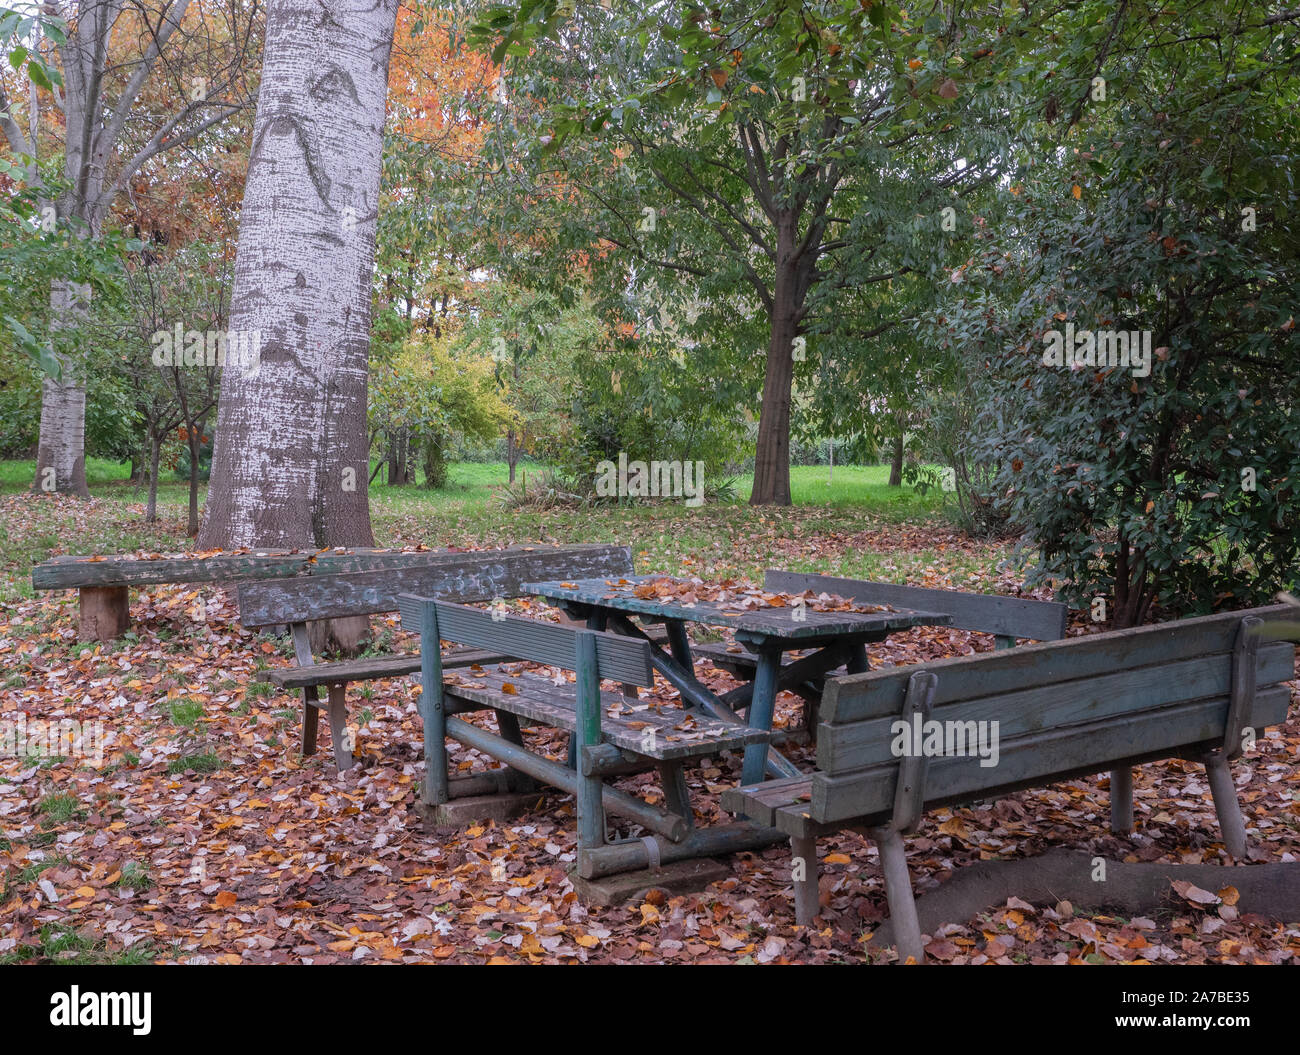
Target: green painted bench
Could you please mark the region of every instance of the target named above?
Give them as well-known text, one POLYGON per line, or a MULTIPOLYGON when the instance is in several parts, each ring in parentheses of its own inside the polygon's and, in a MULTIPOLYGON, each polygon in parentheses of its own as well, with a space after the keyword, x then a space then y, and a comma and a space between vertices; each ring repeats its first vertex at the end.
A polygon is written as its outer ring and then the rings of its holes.
POLYGON ((1285 682, 1295 678, 1294 645, 1263 639, 1255 632, 1264 622, 1285 618, 1293 609, 1279 606, 1185 620, 826 680, 814 774, 729 790, 721 797, 724 807, 757 823, 773 825, 791 837, 796 919, 809 924, 819 909, 815 839, 839 829, 864 830, 877 842, 901 958, 922 959, 922 943, 901 840, 930 808, 964 803, 1110 770, 1111 825, 1118 833, 1132 829, 1132 766, 1176 756, 1204 762, 1226 849, 1237 859, 1245 855, 1246 835, 1228 763, 1242 752, 1244 742, 1286 719, 1291 692, 1285 682), (995 751, 970 751, 982 729, 995 751), (913 751, 916 730, 936 736, 913 751))
MULTIPOLYGON (((1014 647, 1019 639, 1050 642, 1064 637, 1069 610, 1064 604, 996 595, 973 594, 960 591, 907 586, 769 569, 764 573, 764 589, 770 592, 799 594, 809 590, 843 597, 864 604, 884 604, 903 609, 949 614, 952 628, 995 634, 997 649, 1014 647)), ((743 680, 754 679, 758 657, 737 647, 718 643, 695 646, 694 653, 743 680)), ((806 702, 805 723, 808 731, 815 731, 824 676, 788 686, 806 702)), ((785 665, 796 661, 797 657, 790 657, 785 665)))
POLYGON ((650 642, 642 639, 504 614, 406 594, 399 598, 402 626, 421 635, 422 687, 419 706, 423 725, 426 775, 421 787, 421 803, 435 809, 462 794, 477 794, 482 782, 449 779, 446 743, 448 737, 506 764, 508 788, 518 788, 522 780, 535 779, 576 796, 579 876, 590 878, 771 843, 774 833, 744 824, 697 830, 683 769, 687 762, 764 740, 768 734, 672 706, 656 706, 601 687, 602 681, 633 687, 654 685, 650 642), (551 667, 550 676, 503 663, 480 671, 448 673, 439 642, 450 642, 551 667), (521 734, 520 719, 568 731, 577 745, 575 769, 526 749, 521 734), (605 777, 657 768, 666 806, 662 808, 605 784, 605 777), (643 838, 608 840, 605 812, 625 817, 653 834, 643 838), (456 715, 493 710, 499 732, 490 732, 456 715), (572 683, 559 672, 573 672, 572 683))
MULTIPOLYGON (((316 574, 241 583, 238 588, 239 621, 246 628, 289 626, 297 666, 264 672, 262 678, 283 689, 303 692, 302 749, 305 756, 316 750, 318 710, 327 708, 335 763, 343 771, 355 764, 346 719, 346 688, 351 683, 406 676, 422 669, 419 654, 392 654, 324 663, 315 660, 308 632, 309 622, 397 612, 399 594, 412 592, 468 603, 521 596, 521 584, 536 577, 624 576, 633 573, 629 548, 605 545, 555 547, 541 546, 442 554, 440 558, 352 573, 316 574), (328 703, 321 702, 319 688, 327 688, 328 703)), ((499 652, 465 648, 447 657, 447 667, 492 663, 504 658, 499 652)))

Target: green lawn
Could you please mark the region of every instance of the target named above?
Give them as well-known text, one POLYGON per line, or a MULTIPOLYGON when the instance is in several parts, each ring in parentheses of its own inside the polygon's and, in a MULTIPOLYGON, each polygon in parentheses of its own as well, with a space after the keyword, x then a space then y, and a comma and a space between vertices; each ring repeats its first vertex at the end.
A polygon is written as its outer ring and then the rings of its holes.
MULTIPOLYGON (((433 492, 417 486, 374 486, 370 493, 376 545, 478 546, 536 542, 609 542, 632 546, 638 568, 697 573, 705 576, 756 575, 775 562, 792 569, 834 571, 853 576, 904 579, 926 566, 954 576, 985 572, 1004 551, 1001 547, 935 548, 862 546, 853 540, 864 532, 905 531, 933 523, 942 528, 940 495, 918 496, 910 487, 888 488, 886 466, 836 466, 832 477, 826 466, 792 468, 792 508, 751 508, 746 503, 753 478, 736 478, 737 500, 686 507, 682 501, 631 502, 588 509, 506 510, 496 497, 508 480, 505 463, 454 463, 447 488, 433 492)), ((185 534, 187 484, 165 479, 159 494, 159 522, 144 524, 145 488, 127 482, 128 466, 91 458, 87 472, 94 501, 89 504, 70 499, 35 500, 25 495, 35 470, 32 461, 0 462, 0 597, 30 594, 30 566, 56 553, 106 553, 138 550, 182 551, 193 547, 185 534)), ((542 470, 533 465, 519 469, 531 475, 542 470)))

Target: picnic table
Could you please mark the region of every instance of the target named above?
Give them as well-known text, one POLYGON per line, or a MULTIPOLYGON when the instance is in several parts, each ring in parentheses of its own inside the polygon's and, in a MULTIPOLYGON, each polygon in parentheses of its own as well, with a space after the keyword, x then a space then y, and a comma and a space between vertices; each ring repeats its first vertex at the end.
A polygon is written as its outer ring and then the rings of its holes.
MULTIPOLYGON (((554 604, 573 617, 585 620, 589 628, 650 640, 634 616, 644 624, 664 624, 669 650, 650 641, 652 667, 676 689, 684 703, 721 720, 770 732, 777 693, 846 665, 851 674, 870 669, 865 645, 887 638, 890 633, 918 625, 949 625, 951 618, 947 613, 918 611, 886 605, 844 603, 842 608, 817 607, 817 602, 791 603, 785 595, 763 595, 761 591, 723 590, 665 576, 641 576, 616 579, 596 578, 571 581, 525 582, 521 588, 554 604), (719 696, 696 679, 686 627, 688 621, 731 629, 737 642, 756 656, 757 667, 753 681, 719 696), (794 662, 782 664, 785 652, 813 650, 794 662), (748 722, 736 713, 748 706, 748 722)), ((779 778, 799 777, 802 772, 764 740, 745 746, 742 783, 758 783, 767 772, 779 778)))

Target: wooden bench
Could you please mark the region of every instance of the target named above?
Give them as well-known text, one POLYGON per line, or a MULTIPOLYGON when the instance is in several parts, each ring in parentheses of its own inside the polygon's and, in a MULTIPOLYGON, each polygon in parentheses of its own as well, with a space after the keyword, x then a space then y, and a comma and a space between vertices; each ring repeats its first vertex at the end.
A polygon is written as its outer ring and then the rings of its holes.
MULTIPOLYGON (((475 568, 501 554, 551 551, 551 547, 518 547, 501 551, 398 550, 363 548, 315 550, 218 552, 205 555, 159 555, 149 558, 132 555, 58 556, 32 567, 33 590, 78 589, 80 610, 79 639, 108 641, 121 635, 129 626, 129 588, 167 584, 208 583, 219 586, 248 581, 420 567, 439 567, 451 575, 459 569, 475 568)), ((566 546, 578 561, 586 552, 598 560, 600 555, 618 547, 605 546, 566 546)))
POLYGON ((465 792, 477 793, 479 782, 448 779, 447 737, 505 763, 515 784, 530 777, 576 796, 579 876, 589 878, 724 852, 771 844, 774 833, 743 824, 696 830, 683 765, 688 761, 762 741, 768 734, 674 706, 654 704, 601 688, 602 680, 632 687, 654 685, 650 642, 642 639, 493 612, 406 594, 399 599, 403 628, 421 633, 422 683, 420 702, 426 764, 420 802, 434 809, 465 792), (448 673, 439 641, 456 643, 575 673, 575 681, 518 669, 508 662, 480 671, 448 673), (520 719, 568 731, 578 747, 575 769, 527 750, 521 736, 520 719), (652 768, 659 771, 666 809, 604 784, 605 777, 652 768), (623 816, 654 834, 643 838, 608 841, 605 811, 623 816), (494 710, 499 733, 494 734, 455 715, 494 710))
POLYGON ((1294 645, 1261 639, 1256 632, 1263 622, 1284 618, 1292 610, 1278 606, 1118 631, 984 654, 828 679, 822 701, 816 770, 812 775, 734 789, 722 794, 724 808, 786 832, 791 837, 797 920, 809 924, 819 909, 815 837, 841 829, 865 830, 877 842, 901 958, 922 959, 921 937, 901 837, 915 828, 925 809, 968 802, 1109 770, 1112 829, 1124 833, 1132 827, 1132 765, 1180 756, 1204 762, 1226 849, 1237 859, 1245 855, 1246 835, 1228 763, 1243 751, 1243 738, 1285 721, 1291 693, 1285 682, 1295 677, 1294 645), (957 750, 959 734, 967 742, 982 729, 992 734, 997 764, 957 750), (903 730, 942 730, 946 754, 913 750, 903 730))
MULTIPOLYGON (((950 627, 994 634, 997 649, 1014 647, 1019 639, 1047 641, 1063 639, 1069 611, 1064 604, 996 595, 973 594, 959 591, 907 586, 769 569, 764 574, 764 589, 769 592, 799 594, 809 590, 843 597, 862 604, 885 605, 918 611, 948 613, 952 618, 950 627)), ((738 647, 718 643, 695 646, 694 652, 740 679, 753 680, 758 658, 738 647)), ((806 728, 814 732, 824 676, 788 687, 806 701, 806 728)), ((798 659, 794 655, 786 660, 786 666, 798 659)))
MULTIPOLYGON (((455 553, 455 560, 441 559, 354 573, 319 574, 241 583, 238 588, 239 620, 247 628, 288 625, 292 636, 297 666, 265 672, 264 679, 285 690, 303 690, 302 753, 310 756, 316 748, 318 710, 328 708, 334 757, 340 771, 354 764, 346 723, 346 688, 349 683, 410 675, 422 669, 419 654, 394 654, 318 664, 308 636, 309 622, 398 611, 398 596, 408 591, 467 603, 520 596, 521 583, 535 579, 600 576, 621 577, 632 573, 631 553, 627 547, 592 545, 557 547, 529 547, 455 553), (327 688, 328 704, 321 703, 319 689, 327 688)), ((447 667, 497 662, 503 657, 498 653, 468 648, 446 658, 447 667)))

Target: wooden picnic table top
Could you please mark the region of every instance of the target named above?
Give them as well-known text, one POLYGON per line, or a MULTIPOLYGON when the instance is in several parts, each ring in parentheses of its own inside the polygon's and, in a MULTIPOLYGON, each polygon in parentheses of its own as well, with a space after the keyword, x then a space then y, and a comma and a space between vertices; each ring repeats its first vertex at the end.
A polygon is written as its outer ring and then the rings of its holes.
POLYGON ((764 600, 763 591, 729 591, 725 599, 711 600, 697 597, 693 602, 665 591, 663 597, 649 589, 655 583, 669 583, 711 591, 712 587, 667 576, 648 575, 614 579, 598 578, 572 581, 524 582, 521 589, 545 599, 616 610, 662 619, 687 621, 729 627, 741 635, 752 635, 766 639, 795 640, 881 634, 918 625, 947 625, 952 619, 945 613, 917 611, 885 605, 854 605, 847 610, 824 610, 813 607, 815 599, 800 607, 786 603, 779 605, 764 600))

